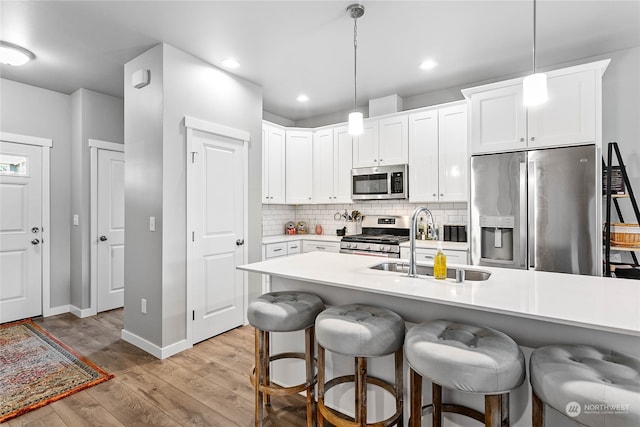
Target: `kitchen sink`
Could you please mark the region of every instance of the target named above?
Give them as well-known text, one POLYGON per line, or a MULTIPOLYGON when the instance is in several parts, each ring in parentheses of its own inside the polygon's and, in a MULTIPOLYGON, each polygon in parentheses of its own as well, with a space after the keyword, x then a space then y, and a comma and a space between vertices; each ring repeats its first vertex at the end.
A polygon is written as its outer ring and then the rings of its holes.
MULTIPOLYGON (((384 262, 370 267, 370 269, 392 272, 408 273, 409 267, 408 263, 388 262, 384 262)), ((491 273, 483 270, 465 269, 465 281, 486 281, 491 275, 491 273)), ((425 265, 416 265, 417 274, 420 275, 433 276, 433 267, 425 265)), ((447 277, 453 279, 456 277, 456 268, 447 268, 447 277)))

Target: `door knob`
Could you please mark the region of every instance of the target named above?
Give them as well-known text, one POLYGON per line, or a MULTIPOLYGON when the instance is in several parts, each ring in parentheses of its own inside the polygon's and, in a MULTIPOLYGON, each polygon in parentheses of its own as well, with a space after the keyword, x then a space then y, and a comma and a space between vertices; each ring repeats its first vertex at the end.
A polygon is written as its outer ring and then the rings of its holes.
POLYGON ((31 230, 32 233, 38 233, 40 231, 38 227, 33 227, 31 230))
POLYGON ((34 239, 30 242, 34 245, 38 245, 40 242, 40 240, 38 239, 34 239))
POLYGON ((244 239, 237 239, 236 241, 236 245, 238 246, 242 246, 244 243, 244 239))
POLYGON ((108 239, 106 236, 102 235, 103 236, 100 236, 99 240, 104 242, 105 241, 109 240, 108 239))

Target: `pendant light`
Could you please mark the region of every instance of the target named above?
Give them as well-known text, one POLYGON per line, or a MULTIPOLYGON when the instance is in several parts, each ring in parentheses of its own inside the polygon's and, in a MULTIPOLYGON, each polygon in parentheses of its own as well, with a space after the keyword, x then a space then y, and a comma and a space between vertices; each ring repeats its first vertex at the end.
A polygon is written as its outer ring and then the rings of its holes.
POLYGON ((354 51, 354 105, 353 112, 350 113, 348 119, 348 133, 352 135, 360 135, 363 131, 363 113, 356 111, 357 103, 357 19, 363 16, 365 11, 363 4, 352 4, 346 9, 349 16, 354 19, 354 37, 353 41, 354 51))
POLYGON ((547 83, 547 77, 545 73, 536 73, 536 0, 533 0, 533 73, 523 79, 523 104, 526 106, 533 106, 541 104, 548 100, 547 83))

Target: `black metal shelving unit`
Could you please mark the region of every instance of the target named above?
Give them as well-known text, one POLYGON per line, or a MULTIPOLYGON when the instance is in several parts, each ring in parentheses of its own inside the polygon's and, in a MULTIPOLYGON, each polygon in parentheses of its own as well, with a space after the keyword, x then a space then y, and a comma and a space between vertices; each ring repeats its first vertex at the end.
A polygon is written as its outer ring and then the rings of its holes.
MULTIPOLYGON (((605 254, 604 275, 611 278, 611 268, 612 264, 610 260, 611 246, 611 205, 613 204, 620 222, 624 223, 623 216, 619 204, 619 200, 630 199, 636 219, 636 223, 640 224, 640 211, 632 188, 629 179, 617 142, 609 142, 607 149, 607 163, 603 162, 603 170, 606 174, 605 180, 604 193, 606 200, 604 232, 604 248, 605 254), (614 170, 616 171, 617 179, 621 178, 623 186, 621 191, 613 192, 614 170), (613 156, 614 152, 617 165, 613 164, 614 158, 613 156)), ((621 264, 633 267, 637 274, 629 278, 640 278, 640 270, 636 270, 639 265, 635 251, 640 251, 640 248, 617 247, 614 249, 629 251, 634 264, 624 263, 621 264)), ((620 263, 613 265, 620 265, 620 263)))

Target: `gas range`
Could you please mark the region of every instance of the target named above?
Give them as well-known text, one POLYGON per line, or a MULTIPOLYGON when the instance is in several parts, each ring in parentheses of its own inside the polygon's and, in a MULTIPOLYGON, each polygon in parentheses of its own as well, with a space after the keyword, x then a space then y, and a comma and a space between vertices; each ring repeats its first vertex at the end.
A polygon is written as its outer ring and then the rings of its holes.
POLYGON ((365 216, 362 223, 362 234, 346 236, 341 239, 341 253, 347 253, 396 258, 400 258, 400 243, 404 242, 409 240, 410 220, 409 216, 365 216))

